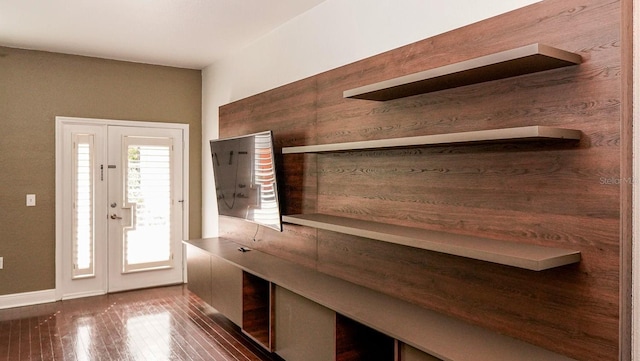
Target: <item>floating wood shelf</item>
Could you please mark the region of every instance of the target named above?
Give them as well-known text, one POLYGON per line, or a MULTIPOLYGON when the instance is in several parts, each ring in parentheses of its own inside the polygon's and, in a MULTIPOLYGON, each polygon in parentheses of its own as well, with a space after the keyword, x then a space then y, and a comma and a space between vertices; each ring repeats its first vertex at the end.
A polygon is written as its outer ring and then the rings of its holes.
POLYGON ((208 238, 184 241, 189 246, 193 246, 225 260, 245 271, 297 294, 379 332, 443 360, 464 361, 484 361, 507 360, 530 361, 569 361, 573 359, 525 342, 467 323, 455 318, 441 314, 375 291, 259 251, 243 252, 238 251, 239 244, 228 238, 208 238))
POLYGON ((384 101, 447 89, 528 74, 580 64, 582 60, 581 56, 577 54, 541 44, 536 43, 518 48, 504 51, 448 65, 404 76, 348 90, 343 92, 343 97, 380 101, 384 101))
POLYGON ((283 221, 293 224, 306 226, 408 246, 458 256, 536 271, 539 271, 580 262, 581 256, 580 251, 538 246, 456 234, 386 224, 321 214, 302 214, 296 215, 283 216, 283 221))
POLYGON ((581 132, 576 130, 543 126, 526 126, 522 127, 507 128, 431 135, 354 142, 288 147, 282 148, 282 154, 305 153, 312 153, 385 148, 436 145, 483 142, 528 141, 553 140, 580 140, 581 132))

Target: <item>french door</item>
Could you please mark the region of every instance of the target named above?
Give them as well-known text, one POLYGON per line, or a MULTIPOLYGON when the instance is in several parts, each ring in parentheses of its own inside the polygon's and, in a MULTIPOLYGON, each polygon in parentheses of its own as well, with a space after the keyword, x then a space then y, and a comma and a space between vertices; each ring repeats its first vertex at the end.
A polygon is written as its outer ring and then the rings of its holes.
POLYGON ((186 136, 184 126, 173 127, 162 124, 104 121, 63 118, 57 120, 57 222, 59 229, 57 233, 57 298, 71 298, 182 282, 184 278, 183 249, 181 242, 184 237, 184 200, 185 157, 183 143, 186 136))

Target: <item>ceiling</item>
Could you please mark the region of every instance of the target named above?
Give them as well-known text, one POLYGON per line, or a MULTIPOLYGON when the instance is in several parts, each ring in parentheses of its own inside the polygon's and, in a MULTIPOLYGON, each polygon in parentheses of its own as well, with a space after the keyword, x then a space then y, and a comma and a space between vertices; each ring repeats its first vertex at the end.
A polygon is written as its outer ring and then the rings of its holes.
POLYGON ((0 45, 26 49, 40 50, 178 67, 200 69, 256 40, 291 19, 319 4, 325 0, 0 0, 0 45))

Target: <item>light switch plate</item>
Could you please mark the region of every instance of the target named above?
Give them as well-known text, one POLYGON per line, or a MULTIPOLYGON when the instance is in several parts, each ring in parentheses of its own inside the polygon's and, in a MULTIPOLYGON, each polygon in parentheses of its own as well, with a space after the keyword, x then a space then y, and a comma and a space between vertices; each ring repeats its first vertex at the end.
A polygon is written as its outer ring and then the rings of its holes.
POLYGON ((36 195, 34 194, 27 194, 26 197, 26 206, 36 206, 36 195))
POLYGON ((3 257, 0 257, 0 269, 3 269, 3 257))

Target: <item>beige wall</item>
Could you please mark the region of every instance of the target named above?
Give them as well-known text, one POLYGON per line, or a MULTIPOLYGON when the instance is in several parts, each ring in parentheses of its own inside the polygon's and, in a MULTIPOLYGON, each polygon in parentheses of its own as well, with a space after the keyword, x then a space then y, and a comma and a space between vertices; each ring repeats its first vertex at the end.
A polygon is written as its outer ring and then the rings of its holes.
POLYGON ((55 288, 55 116, 63 116, 163 122, 186 123, 190 128, 190 235, 193 239, 201 236, 201 71, 42 52, 0 47, 0 256, 4 257, 4 269, 0 270, 0 295, 35 291, 55 288), (25 207, 26 193, 37 194, 37 207, 25 207))

